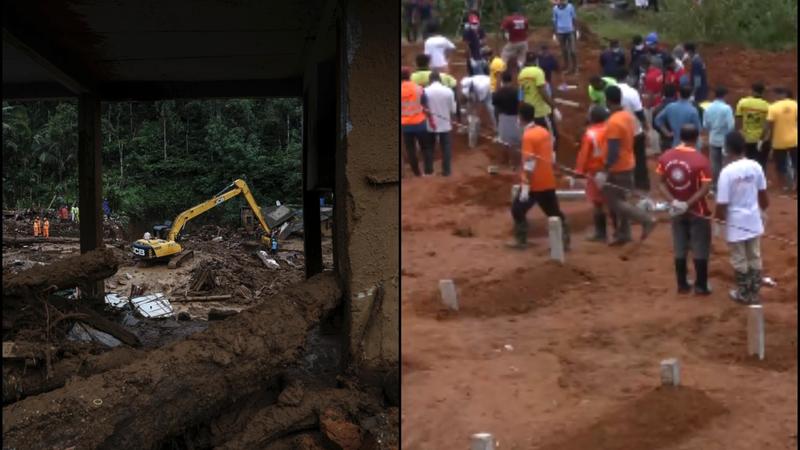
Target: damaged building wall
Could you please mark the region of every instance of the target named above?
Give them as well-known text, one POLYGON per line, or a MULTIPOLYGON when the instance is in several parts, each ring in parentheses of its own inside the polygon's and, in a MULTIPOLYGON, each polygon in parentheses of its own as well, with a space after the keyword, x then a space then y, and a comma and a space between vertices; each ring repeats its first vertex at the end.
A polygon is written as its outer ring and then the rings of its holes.
POLYGON ((337 205, 334 256, 344 287, 347 345, 350 366, 365 376, 395 377, 399 361, 399 194, 398 129, 396 125, 399 112, 396 94, 400 77, 393 72, 387 76, 387 67, 396 67, 398 59, 396 38, 399 34, 398 14, 383 3, 364 0, 353 0, 343 3, 343 16, 338 30, 339 60, 339 144, 337 150, 335 189, 337 205))

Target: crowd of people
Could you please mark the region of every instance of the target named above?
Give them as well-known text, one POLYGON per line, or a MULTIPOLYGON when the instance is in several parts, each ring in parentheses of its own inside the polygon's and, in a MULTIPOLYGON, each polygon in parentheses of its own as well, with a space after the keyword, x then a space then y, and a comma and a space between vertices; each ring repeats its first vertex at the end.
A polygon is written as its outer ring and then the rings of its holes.
MULTIPOLYGON (((766 88, 762 82, 753 83, 750 94, 731 106, 726 86, 710 86, 705 62, 694 43, 688 42, 667 50, 655 32, 633 38, 629 52, 617 41, 610 41, 597 62, 597 71, 587 87, 591 107, 587 114, 587 125, 578 154, 575 172, 586 178, 586 193, 594 209, 594 232, 588 239, 618 247, 632 241, 631 222, 642 225, 641 241, 651 234, 656 224, 651 212, 630 202, 631 197, 650 198, 651 186, 647 149, 651 129, 657 136, 657 192, 669 202, 677 289, 681 293, 709 294, 708 265, 712 236, 721 235, 728 242, 737 285, 729 296, 740 303, 757 303, 761 274, 759 239, 764 232, 765 212, 769 204, 767 193, 767 165, 771 154, 782 189, 797 192, 797 104, 790 89, 783 87, 766 88), (688 281, 687 258, 691 253, 695 275, 693 286, 688 281)), ((510 208, 515 227, 512 248, 527 248, 527 212, 537 203, 547 217, 557 217, 562 221, 565 249, 569 249, 570 235, 567 220, 560 209, 556 193, 555 156, 559 143, 557 126, 561 115, 554 99, 554 78, 576 73, 578 64, 574 45, 578 36, 575 8, 565 0, 556 0, 553 9, 553 39, 560 45, 562 62, 550 54, 546 43, 530 52, 528 20, 517 9, 500 23, 506 42, 498 57, 488 48, 477 11, 468 13, 462 37, 466 47, 465 62, 468 75, 459 82, 450 73, 450 59, 457 46, 432 25, 415 70, 402 69, 402 130, 407 160, 415 175, 432 176, 435 145, 438 141, 442 154, 442 176, 452 174, 451 122, 461 122, 461 104, 466 104, 469 118, 477 117, 483 109, 498 142, 506 149, 508 166, 520 175, 520 187, 510 208), (417 145, 424 155, 424 173, 417 166, 417 145)))

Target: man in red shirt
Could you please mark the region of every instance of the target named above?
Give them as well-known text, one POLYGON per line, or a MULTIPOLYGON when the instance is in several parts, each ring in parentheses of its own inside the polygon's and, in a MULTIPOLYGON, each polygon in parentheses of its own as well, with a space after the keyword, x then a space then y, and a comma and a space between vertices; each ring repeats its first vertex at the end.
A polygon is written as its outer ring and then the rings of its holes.
POLYGON ((673 57, 670 61, 664 74, 664 84, 671 84, 675 86, 676 90, 680 90, 680 86, 681 78, 685 76, 685 69, 679 66, 673 57))
POLYGON ((664 84, 664 72, 662 62, 660 58, 652 58, 647 64, 648 68, 644 75, 643 88, 642 96, 645 109, 652 109, 658 107, 663 100, 664 84))
POLYGON ((528 51, 528 32, 529 26, 527 18, 521 14, 518 7, 511 15, 506 17, 501 23, 501 27, 508 42, 502 49, 501 58, 508 64, 511 59, 516 59, 518 67, 522 67, 525 62, 525 58, 528 51))
POLYGON ((708 263, 711 239, 711 211, 705 199, 710 189, 712 179, 709 159, 696 149, 699 131, 694 125, 684 125, 680 131, 681 144, 663 154, 659 159, 656 171, 661 176, 660 191, 671 202, 670 213, 672 220, 672 231, 675 268, 679 293, 688 293, 691 289, 687 279, 687 254, 691 248, 696 278, 693 291, 698 295, 707 295, 711 292, 708 285, 708 263))
POLYGON ((543 212, 549 217, 559 217, 561 221, 564 250, 569 250, 570 236, 565 217, 561 211, 556 193, 556 182, 553 165, 554 159, 553 143, 550 133, 547 128, 539 125, 534 121, 535 111, 534 107, 527 103, 521 103, 519 107, 519 115, 520 121, 524 126, 522 137, 522 166, 520 191, 512 203, 511 211, 514 222, 514 240, 508 244, 511 248, 522 249, 527 248, 527 237, 528 225, 526 217, 527 212, 537 203, 543 212))

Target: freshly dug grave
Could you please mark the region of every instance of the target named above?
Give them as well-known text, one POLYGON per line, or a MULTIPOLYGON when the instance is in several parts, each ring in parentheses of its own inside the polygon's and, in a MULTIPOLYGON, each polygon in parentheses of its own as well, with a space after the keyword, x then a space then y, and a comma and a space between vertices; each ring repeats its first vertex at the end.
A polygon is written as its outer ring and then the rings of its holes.
POLYGON ((74 382, 61 389, 26 399, 4 408, 3 434, 8 446, 20 448, 41 447, 67 447, 78 444, 82 448, 152 448, 168 436, 180 434, 183 430, 213 417, 233 399, 248 395, 260 382, 278 374, 281 370, 300 356, 308 329, 337 305, 341 294, 334 275, 326 272, 292 288, 268 302, 243 312, 185 340, 149 353, 148 357, 127 366, 74 382))

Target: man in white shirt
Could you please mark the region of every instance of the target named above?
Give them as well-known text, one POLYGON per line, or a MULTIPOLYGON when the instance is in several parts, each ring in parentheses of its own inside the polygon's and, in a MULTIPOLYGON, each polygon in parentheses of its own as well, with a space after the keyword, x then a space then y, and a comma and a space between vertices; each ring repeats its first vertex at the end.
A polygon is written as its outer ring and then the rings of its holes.
POLYGON ((430 57, 430 69, 448 73, 448 67, 447 54, 456 49, 455 44, 445 37, 437 33, 434 33, 424 41, 424 53, 430 57))
POLYGON ((494 107, 492 103, 491 88, 491 81, 490 76, 483 74, 465 77, 461 81, 461 93, 467 98, 467 102, 469 114, 478 117, 481 105, 485 109, 490 119, 493 129, 496 129, 496 118, 494 112, 494 107))
POLYGON ((730 291, 731 300, 745 304, 759 304, 758 292, 761 284, 762 259, 760 253, 760 237, 764 231, 765 211, 769 205, 765 175, 759 163, 745 157, 746 141, 740 132, 732 131, 725 138, 726 151, 732 161, 723 168, 719 176, 717 187, 715 218, 726 222, 722 227, 715 225, 715 234, 719 235, 724 227, 725 238, 729 246, 731 263, 735 271, 736 289, 730 291))
POLYGON ((429 77, 429 84, 424 90, 429 112, 428 127, 429 141, 423 150, 424 156, 424 176, 429 176, 433 174, 433 154, 435 150, 435 145, 438 139, 442 152, 442 176, 449 176, 451 172, 451 128, 452 116, 456 111, 455 95, 453 90, 443 85, 438 70, 433 70, 429 77))
POLYGON ((616 78, 618 86, 622 93, 622 107, 637 118, 634 139, 634 156, 635 160, 634 177, 634 185, 636 189, 645 192, 649 192, 650 188, 649 174, 647 165, 646 144, 646 136, 650 129, 649 124, 644 113, 644 110, 639 92, 633 87, 627 84, 628 71, 624 68, 619 68, 616 78))

